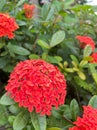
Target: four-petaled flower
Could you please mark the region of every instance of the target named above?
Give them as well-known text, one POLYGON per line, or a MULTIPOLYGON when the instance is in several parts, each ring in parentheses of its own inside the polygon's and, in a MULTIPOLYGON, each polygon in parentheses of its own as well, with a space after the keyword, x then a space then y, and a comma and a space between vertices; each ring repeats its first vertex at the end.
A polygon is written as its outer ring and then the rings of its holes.
POLYGON ((17 65, 14 69, 10 76, 10 78, 6 87, 7 93, 11 95, 9 96, 14 99, 14 101, 19 103, 19 106, 22 106, 26 108, 31 112, 35 109, 36 113, 40 113, 42 115, 50 115, 51 113, 52 108, 54 105, 57 109, 59 107, 57 106, 64 104, 65 99, 66 95, 66 82, 64 78, 64 75, 59 71, 57 67, 44 61, 39 59, 40 60, 26 60, 19 63, 17 65))
POLYGON ((1 13, 0 14, 0 37, 7 36, 8 36, 9 39, 12 39, 14 37, 14 33, 13 32, 19 28, 14 18, 13 18, 7 14, 1 13))

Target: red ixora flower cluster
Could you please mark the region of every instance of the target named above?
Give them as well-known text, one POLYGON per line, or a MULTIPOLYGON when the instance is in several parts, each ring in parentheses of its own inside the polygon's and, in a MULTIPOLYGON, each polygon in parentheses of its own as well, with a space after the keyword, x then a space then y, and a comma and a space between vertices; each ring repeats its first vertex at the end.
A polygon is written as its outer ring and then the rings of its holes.
POLYGON ((6 89, 8 94, 10 94, 11 98, 13 98, 15 102, 18 102, 20 107, 22 106, 29 109, 27 110, 31 113, 34 109, 36 112, 36 113, 40 113, 42 115, 50 115, 51 113, 52 108, 54 105, 57 109, 59 105, 64 104, 64 102, 66 95, 66 82, 64 78, 64 75, 59 71, 57 67, 44 61, 39 59, 40 60, 26 60, 19 63, 17 65, 14 69, 10 76, 10 78, 8 82, 8 84, 5 89, 6 89))
POLYGON ((26 3, 25 3, 23 7, 25 14, 26 18, 30 18, 29 19, 33 17, 34 12, 35 8, 35 5, 31 4, 33 5, 30 5, 26 3))
POLYGON ((14 37, 14 33, 13 32, 19 28, 14 18, 10 17, 9 15, 4 13, 0 13, 0 37, 7 36, 8 36, 9 39, 12 39, 14 37))
MULTIPOLYGON (((85 48, 86 45, 90 45, 92 49, 92 51, 94 51, 95 47, 95 44, 93 40, 91 40, 93 39, 87 36, 76 36, 76 40, 77 38, 80 42, 80 46, 81 48, 85 48)), ((92 55, 90 55, 91 59, 89 62, 93 63, 97 63, 97 52, 93 52, 92 55)))
POLYGON ((77 126, 75 126, 71 128, 68 129, 71 130, 97 130, 97 109, 90 106, 83 106, 84 112, 83 113, 83 117, 81 117, 83 118, 79 117, 76 119, 78 120, 73 123, 77 126))
POLYGON ((80 35, 76 36, 76 40, 77 38, 80 42, 80 46, 81 48, 85 48, 86 45, 90 45, 93 51, 95 48, 95 44, 93 40, 91 40, 93 39, 87 36, 78 36, 80 35))
POLYGON ((92 60, 89 61, 92 63, 97 63, 97 52, 94 52, 91 56, 92 60))

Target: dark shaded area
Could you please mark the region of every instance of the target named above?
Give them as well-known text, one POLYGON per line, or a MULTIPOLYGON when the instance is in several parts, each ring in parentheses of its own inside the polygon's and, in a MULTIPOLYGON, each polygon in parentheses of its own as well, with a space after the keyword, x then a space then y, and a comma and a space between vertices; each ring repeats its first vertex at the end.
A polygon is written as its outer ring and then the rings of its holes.
MULTIPOLYGON (((0 71, 0 96, 2 96, 5 91, 4 87, 7 83, 9 75, 8 73, 4 72, 1 70, 0 71)), ((1 130, 1 127, 0 129, 1 130)))
POLYGON ((3 127, 0 127, 0 130, 7 130, 3 127))

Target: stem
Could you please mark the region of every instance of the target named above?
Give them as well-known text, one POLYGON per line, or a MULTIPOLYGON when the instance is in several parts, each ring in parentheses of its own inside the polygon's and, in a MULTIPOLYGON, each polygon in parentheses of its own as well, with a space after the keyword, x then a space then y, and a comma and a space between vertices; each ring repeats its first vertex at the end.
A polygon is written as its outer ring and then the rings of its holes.
POLYGON ((69 122, 69 123, 74 125, 73 122, 65 117, 63 117, 65 120, 69 122))
POLYGON ((37 48, 36 47, 36 45, 38 38, 39 34, 37 34, 33 45, 32 48, 33 49, 37 48))

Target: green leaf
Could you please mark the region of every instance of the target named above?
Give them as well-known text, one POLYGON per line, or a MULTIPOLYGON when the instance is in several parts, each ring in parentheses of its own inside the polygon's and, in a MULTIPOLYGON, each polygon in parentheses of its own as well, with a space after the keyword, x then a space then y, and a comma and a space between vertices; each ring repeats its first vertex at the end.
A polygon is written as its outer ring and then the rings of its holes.
POLYGON ((0 102, 0 104, 5 105, 11 105, 16 103, 12 100, 14 99, 11 99, 6 93, 1 97, 0 102))
POLYGON ((50 5, 51 4, 44 4, 41 10, 41 15, 43 19, 46 19, 49 11, 50 5))
POLYGON ((14 66, 13 64, 13 66, 9 64, 8 63, 5 67, 4 65, 3 71, 7 72, 11 72, 13 70, 14 66))
POLYGON ((59 62, 54 56, 50 56, 48 54, 45 60, 48 62, 53 63, 54 63, 58 64, 59 62))
POLYGON ((26 22, 21 20, 17 20, 17 22, 19 26, 23 26, 27 24, 26 22))
POLYGON ((62 111, 64 108, 63 116, 68 119, 72 119, 72 117, 69 105, 64 105, 63 108, 61 106, 62 111))
POLYGON ((53 47, 57 45, 63 41, 65 37, 65 32, 60 30, 61 31, 56 31, 58 32, 54 33, 51 39, 50 46, 53 47))
POLYGON ((44 48, 49 49, 50 47, 46 42, 42 40, 39 40, 37 41, 38 45, 39 45, 44 48))
POLYGON ((78 71, 77 73, 79 77, 83 80, 87 79, 86 78, 85 74, 81 71, 78 71))
POLYGON ((16 6, 17 7, 21 6, 23 3, 27 1, 28 0, 19 0, 19 1, 16 6))
POLYGON ((62 117, 62 116, 59 110, 56 110, 56 108, 53 108, 52 111, 53 118, 54 117, 57 119, 61 119, 62 117))
POLYGON ((0 49, 4 47, 5 45, 5 43, 0 42, 0 49))
POLYGON ((55 7, 53 6, 51 6, 50 10, 47 16, 46 21, 51 20, 53 16, 55 11, 55 7))
POLYGON ((8 58, 7 60, 4 56, 3 58, 0 58, 0 69, 4 68, 8 62, 8 58))
POLYGON ((70 6, 73 2, 74 4, 74 0, 65 0, 65 5, 68 6, 70 6))
POLYGON ((96 94, 95 87, 94 85, 87 82, 83 80, 77 76, 75 76, 74 79, 75 83, 80 87, 82 87, 86 90, 92 93, 93 95, 96 94))
POLYGON ((34 112, 32 112, 31 115, 31 121, 35 130, 46 130, 46 116, 42 116, 34 112))
POLYGON ((81 68, 85 66, 88 62, 87 60, 82 60, 79 65, 81 68))
POLYGON ((61 116, 61 119, 58 119, 52 115, 48 117, 47 118, 47 128, 55 127, 62 128, 66 125, 69 123, 65 121, 67 120, 64 120, 63 116, 61 116))
POLYGON ((7 108, 4 106, 0 105, 0 126, 5 125, 8 121, 7 115, 8 117, 7 112, 7 108))
POLYGON ((97 86, 97 71, 95 67, 95 65, 90 63, 89 66, 90 71, 93 78, 97 86))
POLYGON ((15 116, 11 116, 13 115, 9 116, 8 117, 8 121, 12 126, 15 118, 15 116))
POLYGON ((33 54, 29 55, 29 58, 32 59, 39 59, 40 57, 39 56, 35 54, 33 54))
POLYGON ((76 100, 74 99, 73 99, 70 104, 70 109, 72 117, 72 119, 74 122, 79 114, 79 106, 76 100))
POLYGON ((13 45, 9 43, 8 46, 7 46, 11 53, 12 52, 16 54, 23 55, 29 55, 30 53, 28 50, 20 46, 14 45, 13 45))
POLYGON ((63 128, 61 129, 64 130, 68 130, 69 128, 75 126, 70 124, 68 125, 67 125, 63 128))
POLYGON ((2 57, 7 55, 8 53, 8 51, 3 51, 0 55, 1 57, 2 55, 2 57))
POLYGON ((88 104, 89 105, 90 105, 95 108, 97 108, 97 95, 94 95, 90 100, 88 104))
POLYGON ((55 59, 59 62, 61 62, 63 60, 62 57, 58 56, 54 56, 55 59))
POLYGON ((22 107, 18 107, 18 104, 13 104, 15 105, 11 105, 8 109, 12 114, 16 115, 20 112, 21 108, 22 107))
POLYGON ((46 129, 48 130, 63 130, 61 128, 55 127, 51 127, 51 128, 46 129))
POLYGON ((19 113, 16 117, 13 123, 13 129, 16 130, 21 130, 26 126, 28 119, 28 113, 26 113, 23 111, 19 113))
POLYGON ((79 63, 78 59, 73 55, 70 55, 71 59, 77 64, 79 64, 79 63))
POLYGON ((0 0, 0 11, 2 11, 3 7, 6 3, 6 0, 0 0))
POLYGON ((83 57, 87 57, 88 56, 92 53, 92 49, 91 46, 88 45, 84 48, 83 57))

